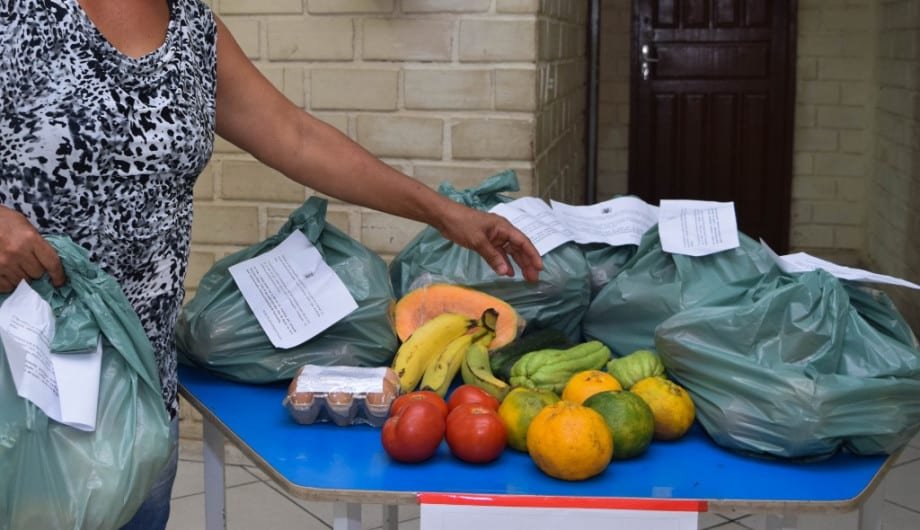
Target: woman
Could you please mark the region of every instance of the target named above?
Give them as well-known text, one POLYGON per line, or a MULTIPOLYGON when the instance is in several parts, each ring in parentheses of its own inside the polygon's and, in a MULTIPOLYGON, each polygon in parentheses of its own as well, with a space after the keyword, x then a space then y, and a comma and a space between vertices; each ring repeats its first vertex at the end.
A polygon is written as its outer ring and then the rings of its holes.
MULTIPOLYGON (((513 275, 512 258, 528 280, 535 280, 542 265, 540 257, 528 239, 502 218, 458 205, 386 165, 333 128, 303 112, 276 90, 247 58, 221 21, 200 0, 0 0, 0 80, 2 84, 0 131, 0 292, 10 292, 20 281, 48 274, 56 286, 66 281, 58 257, 39 234, 65 233, 90 252, 90 257, 117 279, 140 317, 156 351, 165 405, 177 424, 176 361, 173 333, 183 294, 182 282, 187 268, 194 182, 210 157, 215 132, 298 183, 341 200, 430 224, 452 241, 477 251, 498 274, 513 275)), ((150 529, 165 527, 176 460, 174 456, 159 485, 128 527, 150 529)))

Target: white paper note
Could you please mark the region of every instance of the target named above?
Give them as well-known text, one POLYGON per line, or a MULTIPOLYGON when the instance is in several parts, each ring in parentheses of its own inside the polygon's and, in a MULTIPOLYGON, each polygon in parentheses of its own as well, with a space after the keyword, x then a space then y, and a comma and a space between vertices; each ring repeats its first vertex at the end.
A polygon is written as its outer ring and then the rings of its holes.
POLYGON ((49 351, 55 329, 55 319, 49 304, 23 280, 0 307, 0 336, 18 395, 32 402, 51 419, 85 431, 94 431, 96 420, 101 362, 101 340, 97 340, 96 349, 83 353, 56 354, 49 351))
POLYGON ((879 283, 895 285, 915 289, 920 289, 918 284, 892 276, 875 273, 861 269, 844 266, 812 256, 803 252, 779 256, 761 239, 761 244, 768 253, 773 257, 780 269, 787 273, 798 273, 821 269, 840 279, 873 283, 879 283))
POLYGON ((627 196, 612 199, 592 205, 584 206, 573 206, 551 200, 552 209, 559 221, 565 225, 572 234, 575 242, 584 244, 595 243, 605 243, 612 246, 620 246, 629 244, 638 245, 644 233, 658 222, 658 208, 636 197, 627 196))
POLYGON ((559 246, 572 240, 572 235, 564 226, 560 225, 549 205, 539 199, 531 197, 524 197, 508 203, 504 203, 493 207, 490 211, 507 219, 530 239, 540 255, 544 255, 559 246))
POLYGON ((323 259, 319 252, 302 232, 295 231, 275 248, 259 256, 231 266, 229 270, 244 298, 273 345, 278 348, 291 348, 309 340, 354 311, 358 306, 345 285, 323 259))
POLYGON ((733 202, 721 202, 686 200, 662 200, 660 204, 659 217, 659 233, 663 250, 670 253, 694 256, 704 256, 740 246, 733 202))

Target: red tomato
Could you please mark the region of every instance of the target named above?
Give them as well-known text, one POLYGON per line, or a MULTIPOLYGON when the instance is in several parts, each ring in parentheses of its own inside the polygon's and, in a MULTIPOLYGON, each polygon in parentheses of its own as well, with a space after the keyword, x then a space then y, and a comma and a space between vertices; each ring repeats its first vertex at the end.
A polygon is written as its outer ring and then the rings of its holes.
POLYGON ((427 401, 438 407, 442 412, 443 417, 446 419, 449 412, 447 404, 443 398, 434 391, 426 390, 418 390, 401 395, 395 399, 391 405, 389 415, 392 416, 398 415, 403 408, 410 403, 419 400, 427 401))
POLYGON ((500 405, 500 401, 483 389, 474 385, 468 384, 464 384, 457 387, 450 395, 448 399, 447 404, 449 411, 453 411, 453 409, 462 404, 472 404, 481 405, 497 411, 500 405))
POLYGON ((389 417, 384 424, 381 431, 381 438, 383 447, 390 457, 400 462, 411 463, 421 462, 430 458, 435 454, 444 436, 446 427, 445 420, 440 410, 436 405, 424 400, 415 400, 402 407, 399 414, 389 417))
POLYGON ((501 418, 496 411, 486 406, 471 404, 464 404, 456 407, 448 416, 446 432, 446 439, 451 452, 456 457, 469 463, 485 463, 493 461, 501 454, 505 447, 507 439, 507 433, 506 428, 501 418))

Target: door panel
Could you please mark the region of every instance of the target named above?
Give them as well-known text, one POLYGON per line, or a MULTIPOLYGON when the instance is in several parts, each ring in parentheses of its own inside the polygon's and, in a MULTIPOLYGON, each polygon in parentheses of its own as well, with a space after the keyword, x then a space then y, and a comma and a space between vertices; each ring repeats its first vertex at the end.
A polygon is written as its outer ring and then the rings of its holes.
POLYGON ((735 202, 740 230, 753 237, 763 237, 779 252, 787 251, 791 176, 795 17, 796 1, 774 0, 634 0, 630 134, 629 191, 653 203, 665 198, 686 198, 735 202))

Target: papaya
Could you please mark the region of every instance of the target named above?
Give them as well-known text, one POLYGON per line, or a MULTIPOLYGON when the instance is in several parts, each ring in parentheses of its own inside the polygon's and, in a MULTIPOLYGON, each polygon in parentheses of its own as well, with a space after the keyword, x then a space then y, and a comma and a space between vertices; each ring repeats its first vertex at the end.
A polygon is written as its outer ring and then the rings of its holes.
POLYGON ((499 313, 495 329, 495 337, 488 346, 490 350, 499 348, 515 340, 525 325, 524 320, 510 304, 494 296, 472 288, 454 284, 435 283, 409 291, 391 307, 391 318, 394 330, 399 339, 404 342, 417 328, 432 318, 444 312, 458 313, 476 320, 490 307, 499 313))

